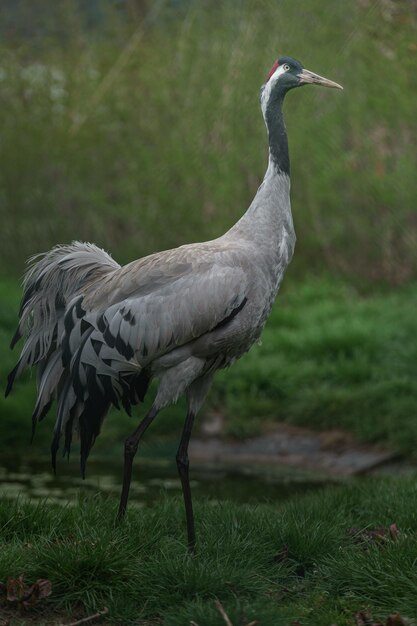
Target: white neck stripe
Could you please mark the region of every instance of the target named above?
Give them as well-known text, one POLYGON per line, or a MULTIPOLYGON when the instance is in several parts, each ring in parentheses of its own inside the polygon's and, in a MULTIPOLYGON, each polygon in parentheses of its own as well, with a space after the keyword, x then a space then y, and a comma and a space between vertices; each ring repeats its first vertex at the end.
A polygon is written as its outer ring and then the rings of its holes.
POLYGON ((284 66, 279 66, 276 70, 271 76, 265 85, 262 91, 261 96, 261 107, 264 118, 265 118, 268 103, 271 93, 273 87, 276 83, 281 75, 285 73, 284 66))

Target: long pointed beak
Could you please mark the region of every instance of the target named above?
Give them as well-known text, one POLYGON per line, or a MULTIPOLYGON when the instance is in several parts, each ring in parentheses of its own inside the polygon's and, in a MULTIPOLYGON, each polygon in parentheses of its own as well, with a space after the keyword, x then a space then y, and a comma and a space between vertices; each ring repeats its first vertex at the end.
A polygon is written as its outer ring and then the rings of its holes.
POLYGON ((335 82, 320 76, 308 70, 304 69, 298 76, 300 80, 300 84, 314 84, 319 85, 330 88, 334 88, 343 90, 343 87, 339 84, 335 82))

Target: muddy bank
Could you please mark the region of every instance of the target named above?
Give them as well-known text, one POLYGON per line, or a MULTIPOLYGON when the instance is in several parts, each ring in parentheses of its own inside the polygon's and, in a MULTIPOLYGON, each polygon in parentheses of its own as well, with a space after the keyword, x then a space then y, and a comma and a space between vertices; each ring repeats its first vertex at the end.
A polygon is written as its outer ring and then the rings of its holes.
POLYGON ((192 439, 190 445, 190 459, 194 464, 249 465, 287 465, 330 474, 345 476, 357 475, 377 471, 396 472, 401 471, 413 471, 414 467, 402 462, 397 453, 378 446, 372 446, 358 443, 347 433, 336 430, 317 432, 280 423, 273 432, 245 440, 237 441, 225 438, 218 432, 213 434, 207 429, 210 434, 192 439))

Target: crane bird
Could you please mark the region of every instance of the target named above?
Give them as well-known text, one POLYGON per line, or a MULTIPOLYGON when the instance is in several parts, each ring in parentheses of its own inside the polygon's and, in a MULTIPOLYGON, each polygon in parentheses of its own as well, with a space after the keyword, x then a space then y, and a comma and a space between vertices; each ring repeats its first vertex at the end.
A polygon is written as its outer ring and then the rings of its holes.
POLYGON ((126 511, 134 458, 140 439, 161 409, 174 403, 182 393, 187 397, 187 412, 176 458, 184 499, 189 549, 195 548, 195 529, 189 478, 188 447, 194 420, 212 383, 215 372, 232 364, 258 341, 294 250, 295 236, 290 204, 290 170, 287 137, 282 110, 283 100, 289 90, 307 84, 343 89, 340 85, 307 70, 293 58, 283 57, 275 61, 260 92, 261 107, 268 134, 269 160, 265 176, 248 210, 232 228, 215 240, 187 245, 154 254, 121 266, 104 251, 90 243, 74 242, 70 245, 58 245, 48 252, 34 257, 24 279, 18 326, 11 347, 25 334, 25 342, 17 364, 8 377, 6 396, 26 366, 36 366, 38 395, 32 419, 32 437, 38 421, 43 419, 55 398, 57 402, 56 419, 51 448, 53 471, 60 441, 63 435, 63 455, 69 455, 73 433, 77 431, 80 441, 81 474, 84 478, 87 458, 111 405, 122 406, 130 414, 132 406, 143 400, 152 379, 158 379, 159 383, 153 404, 134 432, 125 440, 123 482, 118 515, 120 521, 126 511))

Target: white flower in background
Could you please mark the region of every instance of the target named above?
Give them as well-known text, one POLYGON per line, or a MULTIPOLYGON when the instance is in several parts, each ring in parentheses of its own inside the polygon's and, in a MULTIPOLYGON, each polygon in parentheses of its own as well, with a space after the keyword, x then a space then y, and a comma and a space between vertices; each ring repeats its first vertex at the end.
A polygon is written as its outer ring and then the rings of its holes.
POLYGON ((32 97, 36 89, 46 89, 47 93, 54 104, 53 110, 59 113, 64 109, 62 102, 68 94, 65 88, 66 80, 66 75, 60 68, 52 67, 39 63, 34 63, 21 69, 20 76, 27 85, 25 91, 28 98, 32 97))
POLYGON ((65 89, 60 85, 56 84, 52 84, 49 91, 51 99, 54 101, 62 100, 66 95, 67 93, 65 89))
POLYGON ((41 63, 35 63, 24 67, 21 71, 21 78, 26 81, 33 86, 42 85, 49 81, 48 80, 49 68, 41 63))
POLYGON ((64 83, 66 82, 66 77, 64 73, 61 69, 57 68, 51 68, 50 71, 51 77, 55 82, 64 83))
POLYGON ((65 87, 66 79, 65 73, 59 68, 54 67, 50 69, 50 76, 52 80, 52 84, 50 86, 50 98, 54 101, 54 105, 53 110, 58 113, 62 113, 64 109, 64 105, 62 103, 67 94, 65 87), (61 104, 57 104, 60 102, 61 100, 61 104))

